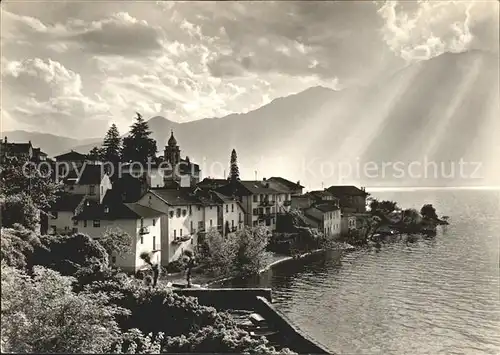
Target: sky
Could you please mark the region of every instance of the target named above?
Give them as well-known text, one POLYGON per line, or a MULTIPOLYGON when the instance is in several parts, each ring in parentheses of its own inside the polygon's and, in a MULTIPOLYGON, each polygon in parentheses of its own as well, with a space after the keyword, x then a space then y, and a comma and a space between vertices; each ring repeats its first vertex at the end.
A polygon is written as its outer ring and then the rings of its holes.
POLYGON ((278 97, 289 95, 319 85, 339 90, 380 80, 389 73, 413 62, 429 59, 443 53, 478 49, 498 52, 499 1, 435 1, 427 2, 367 1, 189 2, 119 1, 29 2, 12 0, 1 2, 2 131, 19 129, 44 132, 75 138, 101 137, 113 122, 124 133, 132 123, 137 111, 147 118, 159 115, 179 123, 253 110, 278 97))

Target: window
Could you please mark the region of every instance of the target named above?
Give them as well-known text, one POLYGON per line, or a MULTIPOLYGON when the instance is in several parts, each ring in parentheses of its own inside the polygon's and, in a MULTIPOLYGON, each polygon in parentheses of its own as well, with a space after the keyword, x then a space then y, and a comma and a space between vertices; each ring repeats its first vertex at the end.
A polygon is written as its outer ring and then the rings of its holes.
POLYGON ((156 238, 157 237, 153 236, 153 250, 156 250, 156 238))
POLYGON ((231 223, 231 227, 234 228, 234 220, 232 220, 231 223))
POLYGON ((176 216, 179 217, 181 216, 181 209, 179 208, 177 208, 176 212, 176 216))
POLYGON ((189 209, 189 215, 192 215, 192 207, 190 204, 189 209))
POLYGON ((229 211, 229 205, 226 204, 226 213, 230 212, 229 211))
POLYGON ((143 244, 144 242, 143 236, 141 235, 140 239, 140 243, 143 244))
POLYGON ((58 217, 58 213, 59 212, 55 211, 53 212, 52 213, 52 219, 57 219, 58 217))
POLYGON ((72 232, 73 234, 77 234, 78 232, 78 228, 72 228, 72 232))
POLYGON ((152 220, 152 225, 155 226, 156 224, 156 220, 154 217, 152 220))
POLYGON ((253 195, 253 202, 258 202, 258 196, 257 195, 253 195))
POLYGON ((78 220, 74 219, 76 220, 73 220, 73 225, 76 226, 78 225, 78 220))
POLYGON ((174 211, 170 211, 169 214, 170 218, 173 218, 174 214, 174 211))
POLYGON ((193 221, 190 221, 190 229, 191 233, 194 233, 193 226, 193 221))
POLYGON ((174 240, 176 237, 176 231, 174 228, 173 232, 174 240))
POLYGON ((212 207, 214 206, 210 206, 210 210, 212 210, 212 207))
POLYGON ((234 203, 232 203, 231 206, 231 212, 234 212, 234 203))
POLYGON ((253 221, 253 226, 257 226, 258 222, 257 221, 253 221))
POLYGON ((209 224, 210 222, 210 227, 214 226, 213 225, 213 221, 211 218, 210 220, 209 224))
POLYGON ((271 221, 269 220, 270 219, 266 220, 266 224, 265 222, 266 226, 270 226, 271 225, 271 221))
POLYGON ((101 184, 100 189, 100 193, 102 196, 104 192, 103 191, 103 187, 101 184))
POLYGON ((84 220, 83 223, 83 227, 87 227, 87 220, 84 220))
POLYGON ((197 208, 199 212, 201 210, 201 206, 199 206, 197 208))
POLYGON ((241 221, 242 220, 241 211, 239 214, 239 221, 241 221))
POLYGON ((199 221, 198 223, 198 227, 199 229, 203 229, 204 227, 204 222, 203 221, 199 221))
POLYGON ((258 215, 258 210, 259 209, 255 208, 253 210, 253 215, 258 215))
POLYGON ((104 213, 109 213, 109 208, 110 207, 106 206, 104 208, 104 213))
POLYGON ((179 236, 182 237, 183 232, 182 228, 180 229, 179 230, 179 236))
POLYGON ((187 215, 187 211, 188 210, 184 209, 182 211, 182 216, 186 216, 187 215))
POLYGON ((95 185, 90 185, 89 188, 89 194, 91 195, 95 195, 95 185))
POLYGON ((93 227, 100 227, 100 220, 93 220, 93 227))

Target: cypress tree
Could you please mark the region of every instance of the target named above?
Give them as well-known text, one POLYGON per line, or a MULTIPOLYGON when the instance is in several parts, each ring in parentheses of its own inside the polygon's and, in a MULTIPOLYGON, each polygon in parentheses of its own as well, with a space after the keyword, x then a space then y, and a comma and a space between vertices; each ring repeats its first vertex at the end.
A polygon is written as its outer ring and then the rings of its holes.
POLYGON ((236 181, 240 180, 239 175, 239 169, 237 163, 237 154, 235 149, 233 149, 231 154, 230 163, 230 169, 229 180, 232 181, 236 181))

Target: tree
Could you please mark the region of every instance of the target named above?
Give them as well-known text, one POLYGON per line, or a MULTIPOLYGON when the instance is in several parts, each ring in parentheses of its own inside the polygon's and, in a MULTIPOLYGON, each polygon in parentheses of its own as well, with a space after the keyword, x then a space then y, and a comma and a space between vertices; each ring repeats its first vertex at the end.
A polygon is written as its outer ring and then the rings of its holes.
POLYGON ((149 265, 153 274, 151 282, 152 282, 152 288, 156 287, 159 277, 160 269, 159 271, 159 266, 158 264, 153 262, 152 259, 152 253, 144 252, 140 253, 140 257, 145 263, 149 265))
POLYGON ((205 239, 204 251, 200 257, 200 263, 204 264, 206 271, 216 276, 231 274, 233 271, 233 264, 237 254, 237 244, 235 238, 223 238, 221 234, 215 230, 211 230, 206 234, 205 239))
POLYGON ((116 163, 120 162, 121 158, 121 148, 122 142, 117 126, 113 123, 107 132, 104 139, 102 147, 102 159, 107 162, 116 163))
POLYGON ((31 230, 35 230, 40 220, 40 211, 35 205, 30 195, 23 193, 18 193, 16 194, 7 196, 1 203, 2 225, 4 227, 11 227, 15 224, 19 224, 31 230))
POLYGON ((22 271, 2 263, 1 272, 1 314, 2 318, 1 327, 1 333, 2 351, 10 353, 107 353, 111 352, 111 345, 118 339, 120 332, 114 316, 122 312, 119 308, 106 304, 108 298, 103 294, 93 294, 85 291, 77 294, 72 291, 73 278, 62 276, 56 272, 39 266, 35 266, 32 278, 22 271))
POLYGON ((237 271, 240 276, 246 276, 258 273, 263 265, 263 258, 266 246, 267 246, 269 239, 268 229, 264 227, 255 227, 251 228, 245 227, 244 229, 239 231, 236 233, 237 245, 237 254, 234 263, 237 271))
POLYGON ((132 249, 133 239, 130 235, 119 228, 115 228, 111 229, 107 229, 106 231, 100 238, 96 239, 98 243, 102 245, 108 254, 109 256, 116 255, 121 255, 129 253, 132 249))
POLYGON ((147 122, 144 121, 141 115, 137 113, 136 121, 132 126, 129 135, 123 139, 123 148, 122 153, 123 161, 130 162, 139 162, 144 164, 148 162, 148 158, 154 158, 157 151, 156 142, 154 139, 150 138, 151 132, 149 129, 147 122))
POLYGON ((192 270, 195 265, 195 260, 196 262, 195 256, 193 251, 189 250, 185 250, 183 254, 186 260, 186 274, 187 288, 191 287, 191 278, 192 270))
POLYGON ((235 149, 233 149, 231 154, 230 163, 230 169, 229 180, 234 181, 232 182, 240 180, 239 175, 239 170, 237 162, 237 154, 235 149))
POLYGON ((61 190, 62 185, 53 182, 50 175, 39 169, 35 165, 24 158, 12 157, 14 158, 7 158, 0 168, 0 190, 5 197, 22 193, 30 195, 35 207, 43 211, 49 207, 51 203, 55 201, 57 192, 61 190))
POLYGON ((89 160, 98 161, 102 159, 103 153, 102 148, 98 148, 96 145, 87 155, 87 157, 89 160))
POLYGON ((423 205, 420 211, 422 218, 429 220, 437 220, 438 218, 437 213, 436 215, 436 210, 433 206, 432 204, 427 204, 423 205))

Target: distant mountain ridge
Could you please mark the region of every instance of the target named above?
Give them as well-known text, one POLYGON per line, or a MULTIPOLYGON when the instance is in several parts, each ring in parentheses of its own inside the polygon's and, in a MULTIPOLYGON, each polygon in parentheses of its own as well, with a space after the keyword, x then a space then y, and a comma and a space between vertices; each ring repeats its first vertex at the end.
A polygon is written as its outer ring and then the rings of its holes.
MULTIPOLYGON (((500 173, 496 167, 496 159, 500 154, 500 144, 497 136, 500 131, 499 116, 498 55, 476 51, 455 54, 449 53, 407 67, 382 81, 360 87, 337 91, 322 87, 313 87, 296 94, 276 99, 264 106, 244 114, 232 114, 219 118, 210 118, 178 124, 160 116, 153 117, 148 121, 161 155, 172 129, 184 155, 199 163, 204 176, 224 176, 224 168, 227 175, 230 152, 234 147, 237 152, 242 178, 253 179, 257 170, 257 178, 278 175, 316 187, 340 183, 352 183, 370 186, 427 186, 500 185, 500 173), (438 171, 438 176, 409 176, 408 168, 413 162, 434 161, 449 171, 438 171), (458 164, 461 159, 466 162, 482 162, 481 177, 472 177, 472 167, 466 177, 449 173, 452 163, 458 164), (376 176, 365 172, 346 174, 341 172, 343 164, 353 170, 362 170, 371 162, 379 168, 376 176), (390 167, 382 174, 380 167, 387 162, 404 166, 405 174, 401 177, 390 167)), ((72 147, 77 151, 84 152, 101 143, 102 139, 72 147)))

